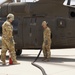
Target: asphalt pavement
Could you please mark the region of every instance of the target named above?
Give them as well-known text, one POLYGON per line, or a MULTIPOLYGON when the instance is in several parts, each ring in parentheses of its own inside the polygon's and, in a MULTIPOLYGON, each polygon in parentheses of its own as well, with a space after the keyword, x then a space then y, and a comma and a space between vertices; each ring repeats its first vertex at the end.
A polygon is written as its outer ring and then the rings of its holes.
MULTIPOLYGON (((44 62, 42 61, 43 57, 43 53, 42 52, 39 58, 36 63, 37 64, 41 66, 46 72, 47 75, 75 75, 75 49, 73 48, 69 49, 51 49, 51 58, 49 62, 44 62)), ((18 65, 9 65, 9 55, 8 51, 6 55, 7 55, 6 59, 7 65, 6 66, 2 66, 1 61, 0 62, 0 75, 42 75, 42 72, 36 67, 32 65, 31 66, 31 62, 33 62, 33 61, 36 57, 39 52, 39 50, 23 50, 22 54, 20 54, 22 55, 17 57, 18 62, 20 62, 20 64, 18 65)), ((1 55, 1 51, 0 53, 1 55)))

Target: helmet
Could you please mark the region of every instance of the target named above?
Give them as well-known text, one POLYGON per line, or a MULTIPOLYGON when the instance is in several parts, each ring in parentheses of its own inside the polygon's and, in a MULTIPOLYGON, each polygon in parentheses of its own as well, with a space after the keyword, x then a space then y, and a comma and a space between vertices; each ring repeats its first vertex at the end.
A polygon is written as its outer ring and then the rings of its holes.
POLYGON ((10 13, 7 15, 8 20, 9 19, 14 20, 14 15, 10 13))

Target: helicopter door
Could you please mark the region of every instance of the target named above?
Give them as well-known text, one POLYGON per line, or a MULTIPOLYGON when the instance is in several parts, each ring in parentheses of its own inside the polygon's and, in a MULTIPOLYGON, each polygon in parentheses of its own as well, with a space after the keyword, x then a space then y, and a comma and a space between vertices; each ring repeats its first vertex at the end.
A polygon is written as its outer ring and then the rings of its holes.
POLYGON ((35 48, 35 47, 37 44, 37 30, 36 19, 34 18, 24 18, 23 29, 23 38, 24 42, 23 40, 24 46, 24 48, 35 48), (36 42, 35 43, 35 41, 36 41, 36 42))
POLYGON ((26 49, 31 48, 37 48, 35 49, 40 48, 41 48, 43 40, 43 29, 41 23, 42 25, 42 21, 44 21, 44 18, 43 17, 39 18, 40 17, 34 18, 36 17, 32 18, 24 18, 23 29, 23 36, 24 44, 24 48, 28 48, 26 49))
POLYGON ((30 18, 26 18, 28 19, 24 18, 23 27, 23 46, 24 48, 28 47, 30 42, 29 34, 30 24, 29 26, 30 21, 30 18))
MULTIPOLYGON (((36 17, 38 18, 33 18, 30 24, 31 24, 31 29, 33 30, 30 32, 33 33, 32 39, 31 38, 31 43, 33 43, 35 49, 36 48, 41 48, 42 47, 43 37, 43 33, 42 22, 43 22, 45 18, 41 17, 36 17)), ((32 35, 31 33, 30 36, 31 35, 32 35)))

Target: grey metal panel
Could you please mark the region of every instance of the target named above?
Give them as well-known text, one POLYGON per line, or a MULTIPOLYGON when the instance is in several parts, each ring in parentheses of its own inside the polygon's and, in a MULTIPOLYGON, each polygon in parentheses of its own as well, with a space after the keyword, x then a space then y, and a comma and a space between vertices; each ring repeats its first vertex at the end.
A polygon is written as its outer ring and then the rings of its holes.
POLYGON ((16 20, 15 21, 17 22, 13 23, 14 30, 13 28, 14 31, 12 31, 16 33, 14 33, 14 37, 16 44, 16 48, 18 49, 22 49, 23 44, 22 33, 22 19, 18 18, 16 19, 15 17, 16 20))
POLYGON ((31 19, 29 18, 24 18, 23 22, 24 20, 23 25, 23 39, 24 43, 23 41, 24 47, 25 48, 29 48, 29 47, 31 44, 31 35, 30 31, 31 33, 30 23, 31 19))
POLYGON ((8 12, 8 3, 4 4, 1 8, 1 13, 0 11, 1 15, 0 16, 5 17, 7 16, 8 12))
POLYGON ((44 19, 39 18, 35 19, 37 18, 24 18, 23 32, 24 48, 40 48, 42 45, 42 38, 43 40, 42 36, 43 34, 42 31, 43 33, 42 29, 43 31, 41 24, 43 20, 44 19))

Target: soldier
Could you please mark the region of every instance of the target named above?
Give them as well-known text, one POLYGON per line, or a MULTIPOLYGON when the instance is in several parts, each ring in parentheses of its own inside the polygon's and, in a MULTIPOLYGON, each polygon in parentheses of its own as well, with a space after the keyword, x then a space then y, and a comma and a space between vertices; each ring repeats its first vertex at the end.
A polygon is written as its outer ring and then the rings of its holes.
POLYGON ((43 20, 42 25, 44 29, 43 36, 43 45, 42 46, 44 57, 43 61, 49 61, 50 59, 51 54, 50 50, 51 46, 51 31, 49 27, 48 28, 47 23, 48 22, 44 21, 43 20))
POLYGON ((2 47, 1 56, 1 60, 3 65, 6 65, 5 58, 6 60, 6 53, 8 49, 9 51, 14 65, 15 64, 19 64, 16 59, 15 48, 15 43, 13 37, 13 26, 11 24, 14 19, 14 15, 10 13, 10 14, 7 15, 7 20, 3 23, 2 28, 2 47))

